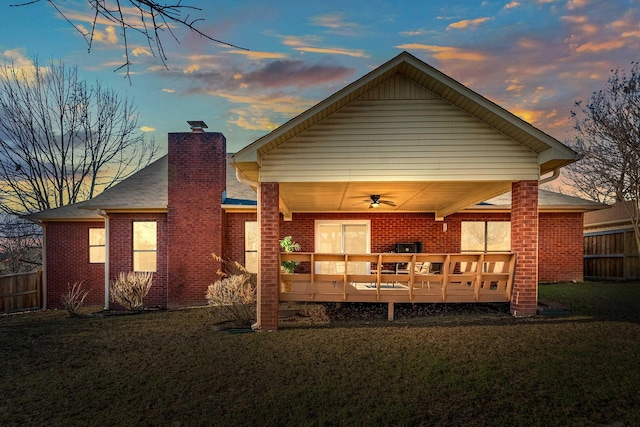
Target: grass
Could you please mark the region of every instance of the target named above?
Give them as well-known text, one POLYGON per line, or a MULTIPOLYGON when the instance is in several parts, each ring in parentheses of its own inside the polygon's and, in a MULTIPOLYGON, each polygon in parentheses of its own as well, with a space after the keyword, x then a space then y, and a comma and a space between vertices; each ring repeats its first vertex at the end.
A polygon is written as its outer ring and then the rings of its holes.
POLYGON ((0 317, 0 426, 23 425, 245 425, 249 426, 400 425, 530 426, 535 425, 640 425, 640 283, 541 284, 539 298, 563 303, 572 313, 566 316, 514 318, 503 310, 481 309, 424 308, 420 317, 403 315, 412 310, 399 308, 396 322, 385 322, 386 310, 373 310, 361 320, 332 321, 328 326, 289 321, 277 332, 232 334, 214 330, 210 309, 167 311, 132 316, 71 318, 63 311, 47 311, 0 317))

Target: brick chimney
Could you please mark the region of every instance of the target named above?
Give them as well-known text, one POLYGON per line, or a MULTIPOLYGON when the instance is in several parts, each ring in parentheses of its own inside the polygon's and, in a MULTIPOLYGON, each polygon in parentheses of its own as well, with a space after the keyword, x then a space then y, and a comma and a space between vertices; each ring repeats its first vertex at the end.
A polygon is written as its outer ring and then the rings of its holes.
POLYGON ((167 227, 168 277, 168 305, 171 307, 206 303, 205 296, 208 285, 217 280, 216 272, 222 266, 213 260, 211 253, 222 255, 222 233, 223 213, 221 207, 223 193, 226 188, 226 139, 222 133, 204 132, 207 127, 205 123, 200 121, 189 121, 192 131, 181 133, 168 133, 168 204, 167 227))

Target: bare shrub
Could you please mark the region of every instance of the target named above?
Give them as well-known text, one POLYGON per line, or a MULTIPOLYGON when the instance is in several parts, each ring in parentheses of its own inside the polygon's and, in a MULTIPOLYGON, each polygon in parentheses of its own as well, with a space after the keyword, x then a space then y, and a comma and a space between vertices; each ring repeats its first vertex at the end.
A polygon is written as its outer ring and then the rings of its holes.
POLYGON ((221 257, 214 253, 213 252, 212 256, 214 260, 221 263, 223 269, 217 271, 217 275, 223 278, 228 277, 235 275, 240 275, 247 276, 250 281, 255 285, 256 281, 256 275, 248 271, 244 265, 237 261, 232 261, 221 257))
POLYGON ((301 317, 306 318, 313 324, 325 324, 329 323, 330 319, 326 306, 321 304, 301 304, 296 314, 301 317))
POLYGON ((208 287, 206 297, 209 306, 214 307, 216 316, 220 322, 228 322, 238 327, 248 327, 252 325, 256 318, 257 286, 256 275, 248 271, 241 263, 222 258, 213 252, 212 258, 222 264, 222 269, 217 271, 219 279, 208 287))
POLYGON ((239 274, 221 278, 207 288, 206 298, 209 305, 216 308, 217 313, 221 320, 230 322, 239 327, 248 327, 252 325, 256 318, 256 287, 250 276, 239 274))
POLYGON ((76 317, 80 316, 79 310, 82 306, 86 297, 90 291, 83 289, 83 282, 76 281, 72 285, 67 283, 67 291, 61 295, 61 301, 64 307, 69 313, 72 317, 76 317))
POLYGON ((141 310, 143 306, 143 299, 148 293, 152 285, 153 274, 149 272, 130 272, 128 273, 120 272, 117 280, 111 281, 109 287, 110 301, 118 303, 127 311, 141 310))

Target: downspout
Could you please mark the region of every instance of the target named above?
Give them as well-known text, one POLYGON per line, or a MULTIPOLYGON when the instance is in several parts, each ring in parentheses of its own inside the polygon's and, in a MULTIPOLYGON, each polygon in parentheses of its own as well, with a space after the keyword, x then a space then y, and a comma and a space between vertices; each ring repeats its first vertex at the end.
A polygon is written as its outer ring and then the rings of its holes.
POLYGON ((548 177, 539 179, 538 184, 540 185, 545 184, 554 180, 558 178, 560 174, 560 168, 556 168, 552 171, 552 175, 548 177))
POLYGON ((47 258, 46 245, 47 247, 46 229, 45 225, 39 220, 34 222, 38 223, 42 228, 42 233, 43 233, 41 254, 42 260, 42 271, 41 278, 42 294, 41 309, 46 309, 47 305, 47 264, 46 260, 47 258))
POLYGON ((110 242, 109 233, 109 218, 107 214, 104 210, 98 209, 97 213, 101 216, 105 218, 105 268, 104 266, 105 272, 105 285, 105 294, 104 309, 109 311, 109 301, 110 297, 109 292, 109 247, 110 249, 109 240, 110 242))
MULTIPOLYGON (((240 172, 240 168, 236 166, 236 177, 240 182, 253 188, 257 188, 258 198, 258 203, 257 210, 259 213, 260 207, 260 199, 259 183, 248 179, 245 175, 240 172)), ((257 290, 256 301, 256 306, 257 322, 250 326, 252 330, 258 330, 260 323, 260 308, 259 306, 261 298, 261 290, 258 282, 257 290)), ((260 218, 257 218, 258 222, 257 233, 258 231, 258 242, 262 241, 261 240, 261 235, 260 218)), ((261 261, 261 250, 258 250, 258 269, 260 269, 261 261)), ((258 281, 260 280, 258 277, 258 281)))

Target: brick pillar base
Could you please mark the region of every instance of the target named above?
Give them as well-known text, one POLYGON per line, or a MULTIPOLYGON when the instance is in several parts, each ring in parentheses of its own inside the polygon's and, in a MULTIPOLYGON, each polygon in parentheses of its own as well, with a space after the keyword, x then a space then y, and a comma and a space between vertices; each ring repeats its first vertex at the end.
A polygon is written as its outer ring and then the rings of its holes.
POLYGON ((538 280, 538 181, 520 181, 512 184, 511 240, 512 249, 517 255, 517 261, 510 308, 511 313, 515 316, 529 316, 537 314, 538 280))
POLYGON ((280 270, 279 261, 279 188, 278 183, 261 183, 258 195, 258 215, 260 238, 259 265, 258 277, 257 328, 261 330, 274 330, 278 328, 279 310, 279 274, 280 270))

